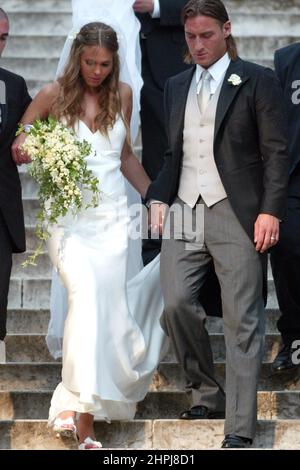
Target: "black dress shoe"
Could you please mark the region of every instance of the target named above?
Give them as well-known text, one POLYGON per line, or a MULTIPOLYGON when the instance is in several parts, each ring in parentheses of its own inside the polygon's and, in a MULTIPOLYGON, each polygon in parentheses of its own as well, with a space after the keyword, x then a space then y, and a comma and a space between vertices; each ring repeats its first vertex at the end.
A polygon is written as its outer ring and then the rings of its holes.
POLYGON ((234 434, 230 434, 226 435, 224 440, 223 440, 221 448, 246 448, 250 447, 252 443, 252 439, 248 438, 241 437, 234 434))
POLYGON ((292 343, 285 345, 281 349, 273 362, 271 368, 273 372, 281 372, 290 371, 294 370, 298 368, 299 364, 294 364, 292 360, 292 355, 295 350, 296 349, 292 347, 292 343))
POLYGON ((200 405, 199 406, 195 406, 188 410, 184 411, 180 414, 180 419, 192 420, 197 419, 224 419, 225 417, 225 412, 221 412, 213 411, 209 410, 206 406, 200 405))

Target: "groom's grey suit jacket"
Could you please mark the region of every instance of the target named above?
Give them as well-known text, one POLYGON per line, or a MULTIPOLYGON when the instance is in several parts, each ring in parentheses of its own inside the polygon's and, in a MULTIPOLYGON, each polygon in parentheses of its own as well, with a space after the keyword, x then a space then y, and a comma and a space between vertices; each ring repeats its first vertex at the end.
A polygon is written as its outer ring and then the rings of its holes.
MULTIPOLYGON (((216 111, 214 142, 214 158, 222 182, 233 210, 249 237, 253 242, 255 221, 260 213, 270 214, 280 219, 285 216, 289 161, 286 138, 286 124, 281 87, 272 70, 238 59, 230 63, 223 82, 216 111), (233 73, 241 78, 240 85, 234 85, 227 81, 233 73)), ((183 131, 186 102, 191 82, 195 69, 193 68, 167 80, 165 91, 165 105, 166 127, 168 135, 169 147, 165 157, 165 164, 158 177, 150 186, 146 198, 157 199, 171 205, 177 195, 180 178, 183 154, 183 131)), ((216 314, 215 299, 215 290, 205 284, 203 291, 203 304, 209 314, 216 314)), ((265 275, 267 268, 267 256, 262 254, 261 258, 265 275)), ((219 289, 217 278, 213 274, 209 281, 213 283, 215 288, 219 289)), ((266 284, 264 292, 266 298, 266 284)))

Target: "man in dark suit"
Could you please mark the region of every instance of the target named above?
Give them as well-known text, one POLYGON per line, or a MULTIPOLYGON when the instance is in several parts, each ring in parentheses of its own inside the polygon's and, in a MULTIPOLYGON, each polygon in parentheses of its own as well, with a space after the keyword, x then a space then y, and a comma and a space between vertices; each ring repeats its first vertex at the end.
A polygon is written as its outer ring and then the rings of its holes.
MULTIPOLYGON (((206 316, 203 307, 203 288, 209 269, 213 266, 221 288, 222 305, 226 348, 226 412, 224 448, 236 448, 249 446, 254 438, 257 415, 257 384, 263 354, 264 334, 264 295, 266 291, 267 250, 278 242, 279 234, 279 221, 285 213, 288 161, 282 96, 279 84, 272 70, 238 59, 235 42, 231 34, 231 26, 226 9, 220 0, 189 0, 183 11, 185 35, 189 50, 189 58, 196 64, 193 68, 170 79, 167 83, 165 93, 165 110, 169 146, 165 164, 156 181, 151 184, 147 193, 148 200, 152 202, 152 226, 162 225, 166 204, 171 206, 165 226, 161 257, 161 278, 165 306, 161 324, 173 342, 175 352, 184 372, 188 390, 192 397, 192 408, 180 414, 182 419, 210 419, 223 417, 225 397, 223 389, 214 376, 213 357, 208 334, 205 327, 206 316), (170 237, 166 232, 172 214, 170 237), (199 225, 198 232, 193 229, 195 223, 199 225)), ((207 285, 204 294, 213 288, 207 285)))
MULTIPOLYGON (((143 147, 142 152, 142 163, 147 173, 152 180, 156 178, 164 162, 164 155, 167 148, 167 139, 164 124, 163 101, 163 92, 166 80, 189 67, 183 61, 185 46, 183 27, 181 21, 181 11, 187 0, 136 0, 133 7, 141 24, 142 75, 144 82, 141 94, 141 127, 143 147)), ((155 239, 144 240, 143 247, 143 259, 145 264, 151 261, 160 251, 160 241, 155 239)))
POLYGON ((288 121, 288 148, 291 162, 288 192, 288 206, 287 217, 281 225, 281 238, 278 244, 271 252, 271 263, 279 306, 282 314, 277 324, 282 337, 283 346, 273 363, 272 367, 274 371, 279 372, 296 369, 298 364, 293 363, 292 357, 293 353, 293 342, 300 339, 300 208, 300 43, 294 43, 275 52, 275 70, 283 89, 288 121))
MULTIPOLYGON (((24 79, 0 67, 0 184, 0 361, 5 363, 5 346, 4 339, 6 335, 6 324, 7 308, 9 284, 12 264, 12 252, 25 252, 25 233, 22 201, 20 181, 18 171, 16 166, 12 159, 11 152, 11 146, 14 139, 18 123, 30 101, 30 99, 24 79)), ((0 56, 4 48, 9 31, 9 24, 7 14, 0 8, 0 56)))

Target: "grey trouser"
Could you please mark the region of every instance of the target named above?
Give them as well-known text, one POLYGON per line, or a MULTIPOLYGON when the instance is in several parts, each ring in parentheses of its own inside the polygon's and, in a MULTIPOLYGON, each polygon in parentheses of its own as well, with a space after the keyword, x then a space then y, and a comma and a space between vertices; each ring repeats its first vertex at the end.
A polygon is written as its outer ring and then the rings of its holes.
MULTIPOLYGON (((175 239, 178 235, 178 219, 175 223, 175 230, 171 229, 171 237, 163 240, 161 259, 161 278, 165 304, 165 308, 161 321, 163 327, 172 340, 176 356, 183 369, 187 385, 187 390, 191 392, 193 405, 204 405, 213 411, 220 411, 224 409, 225 396, 221 386, 215 379, 212 353, 209 336, 205 327, 206 316, 199 300, 199 290, 203 283, 209 266, 212 260, 221 288, 225 342, 226 346, 226 411, 225 434, 233 433, 237 435, 250 438, 254 438, 257 415, 257 384, 263 354, 264 336, 263 274, 260 258, 253 244, 240 224, 227 199, 225 199, 209 209, 201 200, 203 212, 203 240, 190 240, 190 231, 186 226, 180 239, 175 239)), ((185 204, 178 198, 174 202, 183 208, 185 204)), ((189 211, 195 215, 195 208, 189 211)))

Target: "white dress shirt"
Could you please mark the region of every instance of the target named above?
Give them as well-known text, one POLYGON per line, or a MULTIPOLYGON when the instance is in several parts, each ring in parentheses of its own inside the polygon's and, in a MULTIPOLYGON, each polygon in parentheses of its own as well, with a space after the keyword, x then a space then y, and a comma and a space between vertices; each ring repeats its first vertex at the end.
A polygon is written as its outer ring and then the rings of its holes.
MULTIPOLYGON (((227 51, 224 56, 207 69, 212 77, 210 80, 210 89, 211 95, 213 95, 221 82, 222 81, 230 63, 230 59, 227 51)), ((196 74, 197 92, 198 95, 201 87, 201 81, 202 73, 204 70, 203 66, 196 64, 196 74)))
POLYGON ((154 5, 152 15, 151 13, 152 18, 160 18, 160 5, 159 0, 154 0, 154 5))

